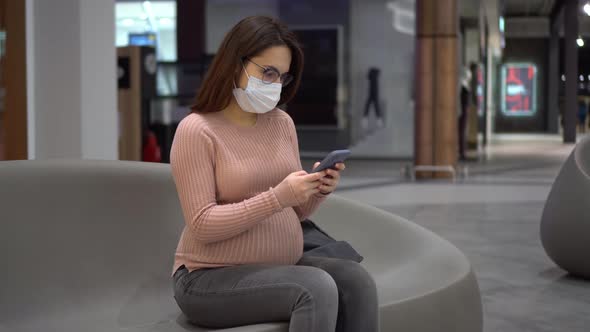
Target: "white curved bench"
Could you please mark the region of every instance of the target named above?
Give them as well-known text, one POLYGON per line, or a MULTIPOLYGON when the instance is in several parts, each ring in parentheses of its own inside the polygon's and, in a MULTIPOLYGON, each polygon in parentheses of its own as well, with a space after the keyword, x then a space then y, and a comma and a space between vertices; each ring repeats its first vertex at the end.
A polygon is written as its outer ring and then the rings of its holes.
MULTIPOLYGON (((0 277, 0 332, 41 331, 211 331, 188 324, 173 300, 170 277, 173 255, 183 224, 182 214, 168 165, 114 161, 55 160, 0 162, 0 259, 2 266, 0 277)), ((473 332, 482 330, 482 309, 478 286, 466 257, 447 241, 410 222, 375 208, 332 195, 312 218, 335 238, 349 241, 365 258, 364 264, 378 284, 382 331, 440 331, 473 332)), ((269 323, 222 330, 261 332, 288 331, 287 323, 269 323)))

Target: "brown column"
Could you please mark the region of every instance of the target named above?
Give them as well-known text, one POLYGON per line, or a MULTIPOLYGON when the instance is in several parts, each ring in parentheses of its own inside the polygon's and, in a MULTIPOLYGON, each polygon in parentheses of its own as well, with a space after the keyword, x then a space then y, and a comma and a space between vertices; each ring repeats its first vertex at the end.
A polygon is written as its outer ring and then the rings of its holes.
MULTIPOLYGON (((416 50, 417 54, 416 71, 415 145, 415 165, 455 166, 457 162, 457 145, 458 69, 458 23, 457 0, 418 0, 416 4, 417 29, 416 50)), ((417 177, 424 178, 434 177, 439 178, 448 177, 449 173, 435 172, 420 172, 417 177)))
POLYGON ((4 130, 3 138, 4 142, 4 155, 0 157, 9 160, 18 160, 27 159, 27 113, 26 80, 25 1, 15 0, 0 0, 0 30, 6 31, 6 53, 0 64, 2 66, 0 75, 2 75, 0 85, 5 88, 4 109, 0 132, 0 136, 4 130))
POLYGON ((177 0, 177 56, 179 62, 191 62, 198 61, 206 51, 205 37, 206 27, 206 0, 177 0))

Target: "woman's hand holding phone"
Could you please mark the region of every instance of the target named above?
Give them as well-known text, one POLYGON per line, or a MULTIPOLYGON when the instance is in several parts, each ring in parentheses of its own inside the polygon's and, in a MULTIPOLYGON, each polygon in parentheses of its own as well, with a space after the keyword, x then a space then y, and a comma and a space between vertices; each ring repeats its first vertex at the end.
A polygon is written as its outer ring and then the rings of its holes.
MULTIPOLYGON (((320 179, 321 184, 318 189, 320 195, 327 195, 331 193, 335 190, 339 183, 341 177, 340 172, 344 170, 346 167, 344 163, 336 163, 333 168, 327 169, 319 173, 325 173, 327 174, 320 179)), ((320 165, 320 162, 316 162, 314 165, 314 169, 320 165)))
POLYGON ((288 199, 280 203, 284 206, 296 206, 305 203, 311 196, 320 192, 319 186, 323 183, 319 180, 327 175, 326 171, 323 171, 315 173, 308 173, 302 170, 289 174, 275 189, 281 193, 285 193, 292 192, 293 199, 288 199))

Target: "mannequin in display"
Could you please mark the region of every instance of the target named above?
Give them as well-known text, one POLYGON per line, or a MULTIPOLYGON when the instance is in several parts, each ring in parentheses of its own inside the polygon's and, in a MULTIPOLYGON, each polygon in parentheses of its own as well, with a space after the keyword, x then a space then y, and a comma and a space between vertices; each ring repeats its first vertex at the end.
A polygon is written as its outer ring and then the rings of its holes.
POLYGON ((369 118, 370 106, 373 105, 377 119, 377 126, 380 128, 384 127, 384 123, 379 100, 379 81, 380 69, 373 67, 369 68, 367 77, 369 81, 369 89, 368 98, 365 105, 364 113, 362 121, 362 126, 365 131, 368 127, 369 118))

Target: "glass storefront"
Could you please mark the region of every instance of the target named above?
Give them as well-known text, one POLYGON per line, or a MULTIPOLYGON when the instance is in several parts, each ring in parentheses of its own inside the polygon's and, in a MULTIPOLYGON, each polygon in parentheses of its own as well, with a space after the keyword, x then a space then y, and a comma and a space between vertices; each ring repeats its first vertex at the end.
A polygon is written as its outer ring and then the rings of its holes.
POLYGON ((145 1, 141 2, 116 2, 116 47, 132 45, 147 45, 156 47, 158 61, 177 61, 176 32, 176 1, 145 1))

